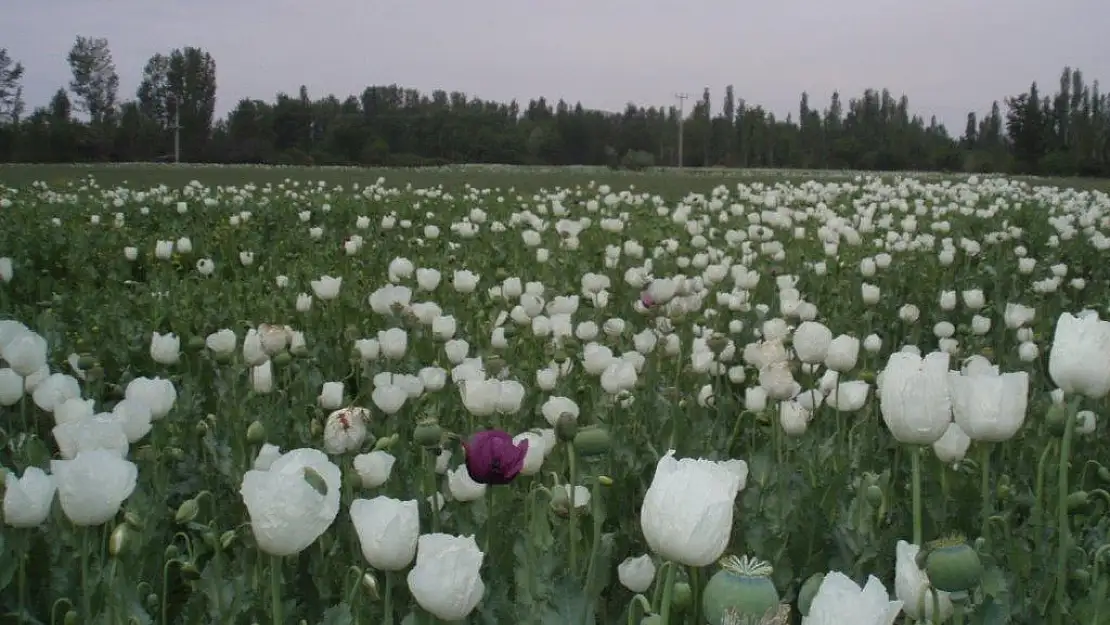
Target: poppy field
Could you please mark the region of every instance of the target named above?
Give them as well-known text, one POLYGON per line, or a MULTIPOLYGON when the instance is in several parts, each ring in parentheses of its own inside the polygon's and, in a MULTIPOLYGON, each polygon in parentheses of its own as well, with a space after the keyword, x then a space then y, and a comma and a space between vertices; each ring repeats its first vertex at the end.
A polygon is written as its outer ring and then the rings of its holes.
POLYGON ((474 624, 817 625, 1110 623, 1110 320, 1110 195, 999 177, 950 178, 855 174, 813 179, 613 178, 598 176, 480 186, 455 177, 448 183, 279 179, 225 183, 106 183, 94 177, 0 184, 0 622, 39 624, 474 624))

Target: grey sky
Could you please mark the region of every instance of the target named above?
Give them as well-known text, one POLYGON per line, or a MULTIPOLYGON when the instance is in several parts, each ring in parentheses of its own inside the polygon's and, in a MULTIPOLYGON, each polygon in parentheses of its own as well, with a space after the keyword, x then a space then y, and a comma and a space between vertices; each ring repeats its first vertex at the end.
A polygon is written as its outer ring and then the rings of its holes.
POLYGON ((218 114, 223 115, 243 96, 270 100, 279 91, 294 93, 303 82, 312 96, 358 94, 366 85, 396 83, 428 91, 437 87, 492 99, 565 98, 595 109, 619 110, 627 103, 670 105, 677 90, 697 98, 708 85, 715 110, 727 84, 734 84, 737 96, 784 114, 796 111, 800 92, 809 91, 812 105, 824 108, 834 88, 848 99, 870 86, 907 94, 914 112, 936 115, 959 135, 967 110, 986 111, 993 100, 1025 90, 1033 79, 1054 90, 1063 65, 1082 68, 1088 81, 1101 77, 1110 88, 1110 50, 1104 32, 1110 21, 1110 2, 1103 0, 777 0, 770 2, 738 0, 515 0, 13 0, 0 23, 0 44, 26 66, 25 93, 29 106, 41 105, 70 78, 65 56, 77 34, 108 37, 121 79, 121 97, 133 97, 146 59, 154 53, 188 45, 203 47, 217 59, 218 114))

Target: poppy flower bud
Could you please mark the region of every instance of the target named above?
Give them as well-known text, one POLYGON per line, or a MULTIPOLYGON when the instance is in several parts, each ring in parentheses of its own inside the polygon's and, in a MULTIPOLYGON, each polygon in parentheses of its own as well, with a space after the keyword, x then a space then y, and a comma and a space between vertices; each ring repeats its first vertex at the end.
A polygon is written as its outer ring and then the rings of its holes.
POLYGON ((1067 497, 1066 500, 1067 511, 1074 512, 1079 511, 1086 507, 1089 501, 1089 497, 1088 492, 1081 490, 1070 493, 1067 497))
POLYGON ((476 483, 492 485, 508 484, 522 471, 530 442, 526 438, 514 445, 512 435, 499 430, 488 430, 476 433, 462 445, 465 452, 465 460, 468 473, 476 483))
POLYGON ((576 416, 570 413, 562 413, 556 421, 555 426, 556 434, 559 440, 566 442, 572 442, 576 437, 578 430, 576 416))
POLYGON ((121 551, 125 548, 128 542, 129 534, 128 526, 124 523, 117 526, 110 535, 108 550, 109 554, 114 557, 119 555, 121 551))
POLYGON ((1110 469, 1101 465, 1097 471, 1097 475, 1100 480, 1105 483, 1110 483, 1110 469))
POLYGON ((693 599, 693 594, 689 583, 683 581, 675 582, 672 595, 672 604, 677 610, 682 610, 692 605, 693 599))
POLYGON ((594 426, 580 429, 572 440, 575 448, 581 456, 585 457, 601 455, 607 452, 610 446, 610 436, 607 430, 601 427, 594 426))
POLYGON ((78 621, 78 614, 75 610, 70 610, 65 613, 64 620, 64 625, 77 625, 78 621))
POLYGON ((983 569, 978 553, 960 537, 950 539, 944 539, 935 542, 926 559, 926 572, 934 587, 945 592, 966 592, 975 588, 979 585, 983 569))
POLYGON ((175 522, 179 524, 184 524, 193 521, 197 516, 199 512, 199 504, 195 498, 193 499, 188 499, 180 505, 175 514, 175 522))
POLYGON ((265 427, 261 422, 256 420, 250 424, 247 430, 247 439, 250 444, 259 444, 265 441, 266 437, 266 432, 265 427))

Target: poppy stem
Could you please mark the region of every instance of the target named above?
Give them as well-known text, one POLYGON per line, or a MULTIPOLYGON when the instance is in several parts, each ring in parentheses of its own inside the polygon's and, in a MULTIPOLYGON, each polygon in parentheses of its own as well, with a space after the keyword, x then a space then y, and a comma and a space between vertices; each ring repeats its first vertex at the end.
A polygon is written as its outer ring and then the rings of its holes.
POLYGON ((915 545, 921 546, 923 538, 922 505, 922 494, 921 457, 920 450, 915 446, 910 447, 912 478, 913 533, 913 540, 915 545))
POLYGON ((990 521, 993 497, 990 488, 991 464, 990 466, 992 448, 990 443, 983 443, 979 449, 980 458, 981 482, 980 486, 981 494, 981 536, 990 543, 990 521))
POLYGON ((284 622, 281 598, 281 583, 282 579, 281 564, 281 556, 271 556, 270 567, 271 614, 273 625, 283 625, 284 622))
POLYGON ((496 489, 487 485, 486 490, 487 517, 486 522, 486 528, 484 540, 484 552, 488 558, 490 553, 490 549, 492 540, 492 536, 496 530, 495 515, 495 503, 494 494, 496 489))
POLYGON ((565 445, 567 452, 569 479, 567 487, 570 500, 568 508, 568 532, 569 538, 568 563, 571 575, 576 577, 578 572, 577 551, 577 514, 575 498, 575 488, 577 481, 577 474, 576 453, 573 444, 567 442, 565 445))
POLYGON ((1067 408, 1065 429, 1061 439, 1057 477, 1057 523, 1056 534, 1058 542, 1055 587, 1055 602, 1052 623, 1058 625, 1063 623, 1067 599, 1068 567, 1068 555, 1070 551, 1071 538, 1067 502, 1069 491, 1069 469, 1072 439, 1074 435, 1079 404, 1081 397, 1077 395, 1069 403, 1067 408))

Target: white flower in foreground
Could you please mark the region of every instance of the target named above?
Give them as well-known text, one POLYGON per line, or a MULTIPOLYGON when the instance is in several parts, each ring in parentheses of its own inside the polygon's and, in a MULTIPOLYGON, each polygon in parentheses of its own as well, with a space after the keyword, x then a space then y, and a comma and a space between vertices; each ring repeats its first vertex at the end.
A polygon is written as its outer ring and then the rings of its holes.
POLYGON ((892 354, 878 381, 878 392, 883 419, 893 436, 900 442, 909 444, 930 445, 943 435, 951 419, 951 406, 948 387, 948 372, 949 354, 941 352, 931 353, 923 357, 904 351, 892 354))
POLYGON ((51 460, 51 471, 57 485, 59 499, 64 514, 76 526, 91 526, 103 524, 116 515, 122 502, 132 494, 136 486, 138 473, 136 465, 112 451, 98 449, 79 452, 73 460, 51 460))
POLYGON ((22 477, 17 478, 14 472, 8 472, 5 477, 2 511, 3 522, 11 527, 24 528, 35 527, 43 523, 49 515, 51 506, 57 489, 54 478, 37 467, 26 468, 22 477))
POLYGON ((253 533, 260 549, 269 555, 284 556, 296 554, 308 547, 331 526, 339 511, 341 473, 339 468, 328 460, 327 456, 319 450, 302 448, 293 450, 276 459, 266 471, 250 470, 244 476, 240 491, 247 508, 253 533))
POLYGON ((371 567, 384 571, 399 571, 409 566, 415 557, 419 535, 419 506, 416 500, 402 501, 383 496, 372 499, 356 499, 351 504, 349 513, 357 534, 363 556, 371 567))
POLYGON ((180 358, 180 339, 175 333, 168 333, 164 335, 157 332, 153 332, 150 345, 150 353, 151 357, 156 363, 164 365, 172 365, 178 362, 180 358))
POLYGON ((655 578, 656 568, 649 554, 645 554, 638 557, 628 557, 617 566, 618 579, 623 586, 634 593, 644 593, 649 589, 655 578))
POLYGON ((359 476, 363 488, 378 488, 389 479, 396 459, 393 455, 383 450, 377 450, 364 454, 360 454, 354 458, 353 465, 356 472, 359 476))
POLYGON ((727 546, 731 532, 735 499, 746 483, 748 468, 743 459, 718 462, 701 459, 675 459, 673 449, 659 460, 652 482, 644 497, 641 512, 641 525, 646 541, 653 551, 666 559, 690 566, 707 566, 718 560, 727 546))
POLYGON ((416 563, 407 576, 407 584, 416 602, 425 610, 440 619, 447 621, 459 621, 469 615, 481 600, 485 591, 485 586, 480 576, 480 569, 484 555, 478 547, 473 536, 455 536, 439 533, 421 535, 418 540, 416 563))
POLYGON ((1088 314, 1077 317, 1065 312, 1057 320, 1053 342, 1049 357, 1049 374, 1058 387, 1068 394, 1076 393, 1090 398, 1099 399, 1110 393, 1110 321, 1100 320, 1097 314, 1088 314))
POLYGON ((316 297, 325 301, 332 300, 338 297, 342 283, 342 277, 336 278, 325 275, 319 279, 310 281, 310 285, 316 297))
POLYGON ((884 585, 875 576, 869 576, 866 585, 862 588, 842 573, 834 570, 825 576, 817 593, 814 597, 808 614, 802 621, 803 625, 892 625, 901 611, 902 601, 891 601, 884 585))

